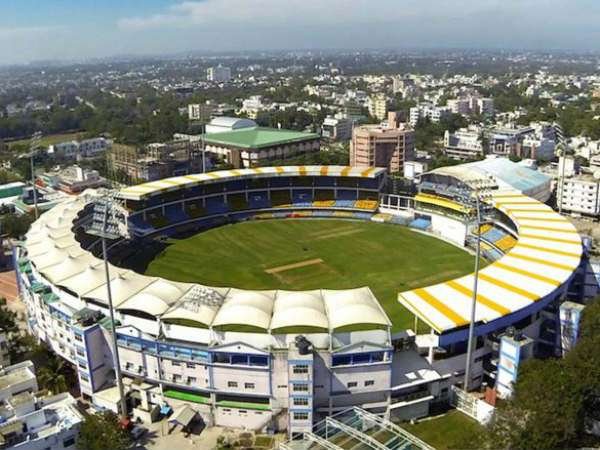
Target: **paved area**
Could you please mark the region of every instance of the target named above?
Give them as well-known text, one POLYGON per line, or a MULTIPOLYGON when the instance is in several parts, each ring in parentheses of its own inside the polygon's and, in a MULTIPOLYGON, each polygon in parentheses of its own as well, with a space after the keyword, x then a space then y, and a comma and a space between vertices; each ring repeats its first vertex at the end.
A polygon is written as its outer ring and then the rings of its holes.
POLYGON ((195 430, 190 434, 183 433, 179 426, 169 432, 171 428, 166 420, 163 421, 151 424, 144 424, 144 427, 148 428, 148 433, 139 440, 137 446, 133 447, 137 450, 147 449, 148 450, 175 450, 198 449, 212 450, 217 448, 217 438, 220 436, 224 429, 220 427, 213 427, 195 430))

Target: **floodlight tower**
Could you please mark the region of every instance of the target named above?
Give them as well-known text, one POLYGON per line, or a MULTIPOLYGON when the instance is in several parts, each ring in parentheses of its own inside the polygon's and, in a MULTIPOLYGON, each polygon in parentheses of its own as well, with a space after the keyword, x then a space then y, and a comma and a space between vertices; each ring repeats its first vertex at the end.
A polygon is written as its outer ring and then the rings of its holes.
POLYGON ((560 162, 558 186, 557 190, 559 195, 557 199, 559 214, 562 214, 562 202, 564 186, 565 170, 567 151, 567 145, 561 125, 555 124, 555 131, 558 144, 557 145, 558 154, 563 158, 560 162))
POLYGON ((119 207, 117 195, 117 191, 106 191, 94 205, 94 209, 91 223, 86 230, 88 234, 94 235, 101 238, 102 248, 106 281, 107 295, 110 317, 113 353, 113 362, 115 369, 115 374, 120 396, 121 419, 127 418, 127 408, 121 372, 116 333, 110 276, 106 240, 109 239, 113 240, 122 237, 127 237, 126 216, 124 213, 124 209, 119 207))
POLYGON ((475 326, 478 284, 481 250, 481 241, 482 207, 485 207, 485 203, 490 195, 489 189, 490 185, 490 180, 486 179, 476 180, 468 182, 472 189, 469 196, 469 204, 474 205, 477 231, 475 263, 473 278, 473 283, 471 309, 469 328, 468 341, 463 389, 468 392, 471 379, 471 373, 474 345, 473 343, 475 326))
POLYGON ((36 150, 40 147, 40 143, 42 138, 42 133, 39 131, 34 133, 31 139, 30 144, 30 157, 31 179, 31 183, 33 191, 34 207, 34 212, 36 221, 39 216, 38 208, 37 193, 35 185, 34 157, 36 150))

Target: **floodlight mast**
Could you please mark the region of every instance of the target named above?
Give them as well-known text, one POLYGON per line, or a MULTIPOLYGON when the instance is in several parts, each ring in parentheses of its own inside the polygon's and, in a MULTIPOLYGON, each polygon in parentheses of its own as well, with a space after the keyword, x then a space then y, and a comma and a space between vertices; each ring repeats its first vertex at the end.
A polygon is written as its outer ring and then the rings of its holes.
POLYGON ((109 226, 110 214, 113 207, 111 194, 105 194, 102 200, 104 207, 102 221, 100 229, 92 230, 92 234, 98 235, 101 239, 104 266, 106 281, 107 295, 110 317, 113 353, 113 362, 115 369, 115 375, 119 391, 120 399, 120 416, 123 420, 127 418, 127 407, 122 378, 116 333, 116 329, 110 277, 109 265, 108 260, 106 239, 110 238, 114 239, 120 237, 120 235, 109 230, 109 226))
POLYGON ((42 133, 39 131, 34 133, 31 139, 30 146, 30 159, 31 179, 31 183, 33 191, 34 207, 34 211, 36 221, 39 217, 38 204, 37 193, 35 185, 34 155, 36 150, 39 148, 42 137, 42 133))
POLYGON ((482 188, 484 185, 476 180, 473 194, 475 203, 476 213, 476 219, 477 233, 476 246, 475 265, 473 277, 473 283, 471 309, 469 328, 468 341, 463 388, 467 392, 470 386, 474 343, 473 344, 475 327, 478 283, 480 265, 481 243, 481 196, 485 194, 482 188))

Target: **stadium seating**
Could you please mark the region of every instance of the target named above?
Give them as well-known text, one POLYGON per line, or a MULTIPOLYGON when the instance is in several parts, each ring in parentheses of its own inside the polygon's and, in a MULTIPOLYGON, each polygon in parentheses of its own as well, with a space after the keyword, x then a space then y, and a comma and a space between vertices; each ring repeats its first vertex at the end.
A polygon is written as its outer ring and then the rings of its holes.
POLYGON ((335 200, 335 192, 332 190, 324 189, 320 189, 315 191, 315 194, 314 199, 317 200, 324 200, 322 201, 329 200, 335 200))
POLYGON ((229 208, 227 204, 223 200, 223 196, 218 196, 214 197, 210 197, 206 198, 205 208, 208 215, 219 214, 223 213, 228 212, 229 208))
POLYGON ((292 191, 292 202, 295 207, 308 207, 312 206, 312 194, 311 190, 300 189, 296 189, 292 191))
POLYGON ((234 194, 228 196, 228 203, 231 211, 241 211, 249 208, 248 202, 246 201, 245 194, 234 194))
POLYGON ((185 213, 180 204, 170 205, 165 207, 165 215, 169 223, 176 223, 184 221, 189 220, 189 216, 185 213))
POLYGON ((355 190, 338 189, 337 194, 337 200, 353 200, 353 201, 357 200, 357 195, 355 190))
POLYGON ((248 205, 250 209, 262 209, 271 207, 271 203, 266 192, 255 192, 249 194, 248 199, 248 205))
POLYGON ((280 206, 288 206, 292 203, 290 194, 289 190, 282 190, 278 191, 271 191, 271 202, 274 207, 280 206))
POLYGON ((431 225, 431 221, 427 219, 423 218, 418 218, 410 222, 409 227, 421 230, 425 230, 429 229, 431 225))
POLYGON ((371 210, 375 210, 378 206, 378 202, 374 200, 358 200, 354 203, 353 207, 359 209, 371 210))
POLYGON ((332 207, 336 204, 335 200, 317 200, 312 202, 312 206, 316 208, 328 208, 332 207))
POLYGON ((185 210, 187 215, 191 218, 197 218, 206 215, 206 210, 198 204, 194 203, 189 203, 191 204, 186 204, 185 210))
POLYGON ((158 229, 166 227, 170 224, 169 220, 157 210, 147 213, 147 221, 154 229, 158 229))
POLYGON ((517 242, 516 239, 509 235, 506 235, 495 243, 496 247, 497 247, 505 253, 511 249, 515 246, 517 242))
POLYGON ((354 200, 336 200, 335 205, 333 205, 337 208, 352 208, 354 205, 354 200))

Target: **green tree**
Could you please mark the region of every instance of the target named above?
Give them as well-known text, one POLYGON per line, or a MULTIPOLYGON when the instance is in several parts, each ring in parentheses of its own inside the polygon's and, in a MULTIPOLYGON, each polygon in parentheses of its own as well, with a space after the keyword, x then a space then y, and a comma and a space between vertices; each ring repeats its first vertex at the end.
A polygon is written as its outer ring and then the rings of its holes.
POLYGON ((112 412, 109 411, 87 416, 81 427, 77 441, 77 447, 81 449, 92 450, 126 450, 131 444, 131 439, 129 433, 120 426, 118 416, 112 412))
POLYGON ((563 359, 529 360, 522 365, 511 399, 501 403, 498 407, 484 444, 485 448, 522 449, 535 449, 573 448, 600 445, 600 440, 586 433, 586 421, 590 418, 598 418, 598 407, 600 403, 600 324, 600 298, 584 309, 578 344, 563 359))

